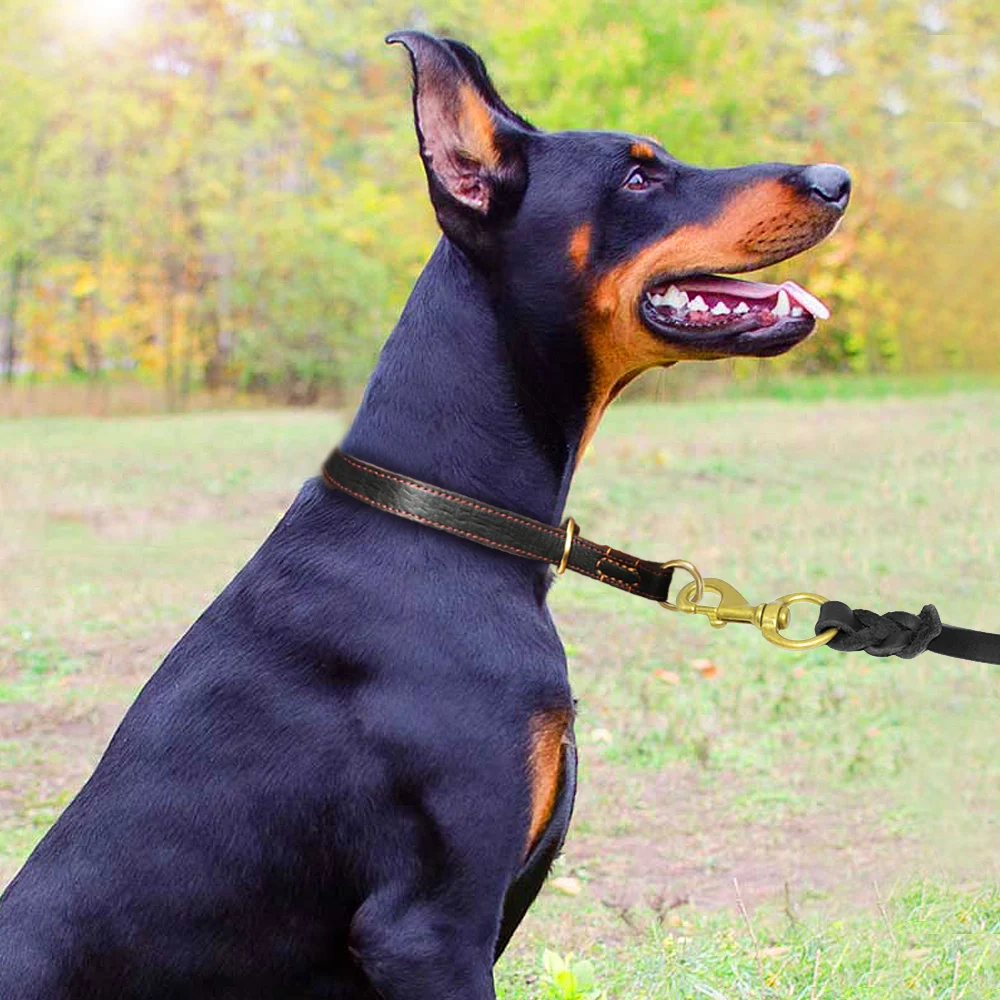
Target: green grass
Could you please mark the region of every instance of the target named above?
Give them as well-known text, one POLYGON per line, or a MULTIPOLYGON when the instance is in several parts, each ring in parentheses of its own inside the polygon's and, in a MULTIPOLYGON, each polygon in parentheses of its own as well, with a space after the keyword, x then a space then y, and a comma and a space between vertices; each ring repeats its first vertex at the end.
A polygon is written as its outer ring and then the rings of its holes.
POLYGON ((625 390, 624 400, 659 400, 682 401, 771 399, 794 403, 817 403, 832 400, 857 400, 908 399, 957 393, 996 392, 1000 387, 1000 373, 948 370, 925 374, 877 373, 820 373, 808 375, 784 373, 768 363, 752 359, 736 359, 729 362, 711 362, 688 364, 660 372, 654 372, 625 390))
POLYGON ((585 993, 551 989, 541 962, 501 965, 498 986, 503 1000, 518 1000, 548 996, 565 999, 601 996, 657 1000, 734 1000, 740 998, 835 998, 839 1000, 909 1000, 988 999, 1000 994, 1000 893, 995 888, 972 894, 950 892, 927 882, 915 884, 896 898, 883 901, 879 917, 855 916, 834 921, 799 920, 784 913, 767 910, 736 917, 723 912, 694 913, 648 924, 635 932, 629 944, 609 946, 598 942, 586 953, 593 968, 594 989, 585 993))
POLYGON ((917 375, 877 374, 828 374, 804 376, 788 376, 768 374, 762 377, 730 380, 721 392, 730 399, 770 398, 794 402, 816 402, 833 399, 840 400, 852 400, 902 398, 908 399, 959 392, 994 391, 1000 389, 1000 377, 995 373, 982 373, 959 371, 944 371, 940 373, 917 375))
MULTIPOLYGON (((929 997, 948 999, 1000 996, 997 953, 1000 810, 1000 670, 931 656, 905 662, 818 651, 793 655, 769 646, 750 628, 718 629, 569 575, 555 585, 550 603, 568 650, 579 715, 581 782, 574 828, 555 875, 572 880, 578 895, 546 888, 498 970, 502 998, 547 997, 540 956, 544 948, 588 958, 607 997, 929 997)), ((0 565, 0 885, 9 877, 89 772, 128 702, 168 648, 253 551, 342 431, 344 418, 324 412, 266 411, 107 420, 45 419, 0 422, 0 565)), ((803 588, 882 612, 936 603, 946 621, 995 631, 1000 623, 1000 533, 996 521, 1000 393, 983 386, 915 393, 913 382, 898 382, 892 396, 879 389, 833 398, 725 399, 613 407, 579 471, 568 508, 587 535, 649 558, 685 557, 737 587, 752 604, 803 588)), ((809 633, 806 610, 793 628, 809 633)))

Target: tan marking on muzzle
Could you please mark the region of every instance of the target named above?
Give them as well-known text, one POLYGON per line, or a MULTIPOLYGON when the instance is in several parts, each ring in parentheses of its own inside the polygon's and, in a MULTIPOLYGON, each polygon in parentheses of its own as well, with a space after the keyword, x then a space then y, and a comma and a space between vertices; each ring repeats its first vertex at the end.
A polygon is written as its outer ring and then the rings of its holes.
POLYGON ((776 180, 765 180, 736 194, 712 222, 684 226, 644 248, 634 257, 606 273, 596 285, 591 301, 598 313, 615 314, 626 301, 630 309, 637 301, 646 283, 659 274, 749 270, 765 266, 804 248, 829 231, 829 226, 817 226, 814 214, 806 210, 809 203, 786 184, 776 180))
POLYGON ((592 363, 592 386, 585 428, 577 456, 581 456, 608 405, 632 379, 652 367, 667 366, 681 360, 705 357, 697 348, 674 345, 650 332, 639 318, 638 306, 646 285, 659 275, 746 271, 763 267, 805 250, 830 232, 835 222, 830 212, 778 179, 767 179, 739 191, 727 202, 718 216, 710 222, 683 226, 639 251, 634 257, 602 275, 592 289, 585 332, 592 363))

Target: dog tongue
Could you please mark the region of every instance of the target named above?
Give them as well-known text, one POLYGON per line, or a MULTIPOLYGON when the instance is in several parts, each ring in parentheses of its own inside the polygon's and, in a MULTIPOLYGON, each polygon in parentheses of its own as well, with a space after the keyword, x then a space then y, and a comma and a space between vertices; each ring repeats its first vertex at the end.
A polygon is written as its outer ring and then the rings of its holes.
POLYGON ((766 283, 715 276, 707 276, 682 281, 678 283, 685 290, 689 292, 710 292, 719 294, 734 295, 749 299, 762 299, 774 297, 778 290, 778 286, 766 283))
POLYGON ((817 318, 825 320, 831 316, 830 309, 819 299, 793 281, 785 281, 783 286, 792 298, 796 300, 808 311, 817 318))
POLYGON ((814 316, 824 320, 830 318, 830 310, 823 302, 796 283, 789 280, 778 286, 773 284, 716 276, 708 276, 677 282, 688 294, 705 292, 738 297, 745 300, 773 299, 782 288, 796 302, 814 316))

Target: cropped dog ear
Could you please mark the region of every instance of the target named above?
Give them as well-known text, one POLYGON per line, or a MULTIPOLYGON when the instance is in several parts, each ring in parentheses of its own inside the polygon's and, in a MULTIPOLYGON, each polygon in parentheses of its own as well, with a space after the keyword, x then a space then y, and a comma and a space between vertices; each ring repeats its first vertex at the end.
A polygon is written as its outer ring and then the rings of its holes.
POLYGON ((482 96, 496 113, 517 125, 525 131, 534 132, 538 131, 531 123, 510 108, 504 101, 496 90, 481 57, 470 47, 464 43, 453 39, 441 39, 462 64, 464 69, 475 83, 482 96))
POLYGON ((442 229, 461 243, 477 242, 474 229, 485 221, 506 215, 518 206, 527 178, 522 140, 534 127, 508 108, 494 88, 478 55, 462 43, 439 39, 417 31, 399 31, 388 36, 386 42, 404 44, 411 57, 413 72, 413 99, 416 129, 431 196, 442 229))

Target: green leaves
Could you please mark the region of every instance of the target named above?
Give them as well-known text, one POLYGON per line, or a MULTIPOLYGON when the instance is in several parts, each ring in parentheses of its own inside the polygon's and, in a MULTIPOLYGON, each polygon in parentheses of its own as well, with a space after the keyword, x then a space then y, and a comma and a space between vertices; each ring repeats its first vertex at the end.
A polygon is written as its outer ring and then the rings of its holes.
POLYGON ((575 958, 571 952, 564 957, 551 950, 544 950, 542 962, 545 986, 549 1000, 600 1000, 605 994, 596 992, 594 967, 590 961, 575 958))
POLYGON ((127 25, 84 31, 59 0, 8 0, 0 13, 0 332, 13 338, 18 362, 38 374, 64 374, 68 363, 100 379, 122 362, 164 381, 168 398, 180 404, 187 387, 200 381, 257 384, 279 392, 295 371, 348 384, 362 380, 437 235, 413 138, 407 69, 381 42, 391 29, 416 26, 467 39, 481 49, 504 94, 542 128, 610 128, 654 135, 681 158, 712 167, 756 160, 843 161, 856 176, 854 203, 838 236, 780 271, 829 299, 835 315, 804 347, 769 364, 800 369, 925 370, 948 366, 995 368, 1000 362, 992 331, 1000 306, 996 242, 1000 215, 1000 15, 975 0, 917 7, 903 0, 860 0, 832 8, 823 0, 790 0, 777 6, 754 0, 640 0, 626 7, 606 0, 545 0, 513 6, 446 0, 415 25, 413 7, 391 0, 362 5, 316 0, 237 0, 223 5, 174 0, 135 5, 127 25))

